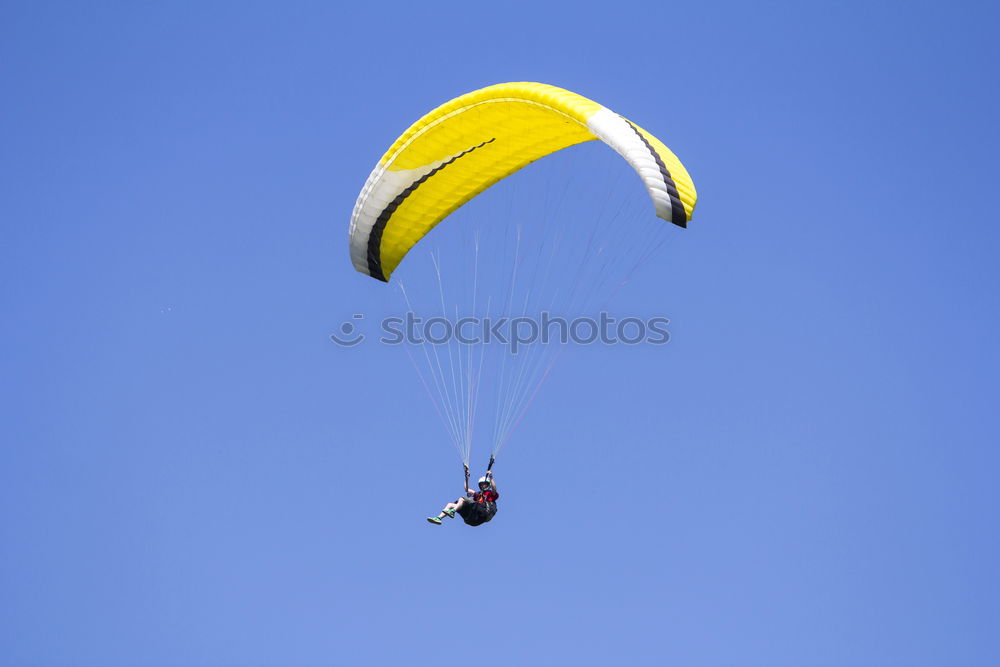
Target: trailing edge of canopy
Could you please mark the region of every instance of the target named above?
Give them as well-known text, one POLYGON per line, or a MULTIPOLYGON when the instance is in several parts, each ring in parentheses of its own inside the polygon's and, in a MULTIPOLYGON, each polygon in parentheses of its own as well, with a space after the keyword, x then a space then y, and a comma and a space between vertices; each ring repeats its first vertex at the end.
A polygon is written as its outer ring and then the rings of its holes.
POLYGON ((544 84, 523 82, 493 85, 455 98, 422 117, 400 136, 378 162, 358 196, 350 223, 350 248, 352 263, 358 271, 386 282, 407 252, 442 219, 490 186, 532 162, 561 149, 590 140, 601 139, 623 157, 640 176, 654 204, 657 216, 685 228, 691 219, 697 196, 691 177, 674 154, 653 135, 596 102, 566 90, 544 84))

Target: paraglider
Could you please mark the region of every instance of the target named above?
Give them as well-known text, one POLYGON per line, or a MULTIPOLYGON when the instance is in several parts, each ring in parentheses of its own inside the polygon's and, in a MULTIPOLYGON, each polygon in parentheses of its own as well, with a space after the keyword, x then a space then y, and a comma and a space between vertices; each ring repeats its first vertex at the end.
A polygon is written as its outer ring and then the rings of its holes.
MULTIPOLYGON (((575 93, 542 83, 518 82, 490 86, 462 95, 425 114, 397 138, 377 163, 360 191, 349 224, 350 261, 358 272, 387 283, 404 258, 441 221, 484 192, 534 162, 574 145, 599 140, 618 153, 639 177, 658 217, 684 229, 692 218, 697 196, 691 177, 676 156, 651 133, 600 104, 575 93)), ((548 216, 528 230, 519 226, 498 242, 484 237, 498 233, 498 225, 480 221, 473 240, 466 244, 471 259, 451 284, 459 293, 454 300, 447 299, 442 257, 432 255, 436 284, 433 308, 447 330, 466 331, 449 325, 495 313, 522 323, 531 314, 586 309, 621 286, 664 240, 657 238, 660 227, 621 216, 622 207, 608 197, 581 215, 548 216), (585 239, 576 257, 567 251, 576 235, 585 239), (612 208, 604 219, 597 209, 612 208)), ((410 355, 423 385, 458 450, 466 472, 466 497, 449 504, 430 523, 460 514, 469 525, 481 525, 495 516, 498 494, 490 471, 481 479, 478 492, 468 487, 468 464, 485 377, 494 391, 491 464, 518 424, 555 361, 539 342, 517 350, 489 350, 486 344, 460 346, 461 337, 417 343, 424 357, 410 355)), ((412 312, 411 292, 395 281, 412 312)), ((559 195, 554 188, 544 194, 546 201, 559 195)))
MULTIPOLYGON (((491 521, 497 512, 496 502, 500 496, 491 469, 487 469, 484 475, 478 479, 477 486, 479 490, 473 491, 469 486, 469 468, 465 467, 465 496, 445 505, 439 514, 435 516, 428 517, 426 521, 440 526, 444 517, 455 518, 456 514, 460 515, 465 523, 470 526, 478 526, 491 521)), ((492 459, 489 466, 492 467, 492 459)))

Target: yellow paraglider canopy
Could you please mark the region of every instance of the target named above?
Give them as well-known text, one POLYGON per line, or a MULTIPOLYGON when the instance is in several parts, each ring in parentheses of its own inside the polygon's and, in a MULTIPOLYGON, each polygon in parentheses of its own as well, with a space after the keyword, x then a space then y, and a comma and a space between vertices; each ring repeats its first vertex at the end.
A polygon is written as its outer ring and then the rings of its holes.
POLYGON ((601 139, 625 158, 642 178, 659 217, 684 227, 691 218, 696 201, 696 191, 688 173, 673 153, 656 137, 598 103, 571 92, 546 84, 521 82, 500 84, 480 89, 454 99, 428 113, 403 133, 380 159, 358 197, 350 224, 351 260, 358 271, 386 282, 407 252, 441 220, 488 187, 534 161, 566 147, 592 140, 601 139))

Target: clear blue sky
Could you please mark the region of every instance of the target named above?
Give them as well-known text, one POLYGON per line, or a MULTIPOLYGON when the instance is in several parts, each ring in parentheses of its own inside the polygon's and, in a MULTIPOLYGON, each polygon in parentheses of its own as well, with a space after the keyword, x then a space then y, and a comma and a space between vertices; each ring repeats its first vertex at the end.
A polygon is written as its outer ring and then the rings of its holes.
POLYGON ((0 665, 593 665, 986 666, 1000 655, 997 510, 999 230, 997 215, 998 11, 988 3, 615 3, 566 5, 493 3, 7 3, 0 7, 0 344, 0 665), (377 345, 343 351, 327 339, 345 317, 397 305, 381 285, 354 272, 347 258, 346 226, 358 190, 381 151, 413 119, 446 99, 484 85, 515 79, 554 83, 602 102, 661 136, 686 162, 702 195, 694 223, 623 297, 623 305, 668 314, 673 338, 666 347, 590 348, 559 365, 497 467, 504 494, 498 519, 484 528, 430 527, 422 518, 459 489, 457 460, 405 357, 377 345))

